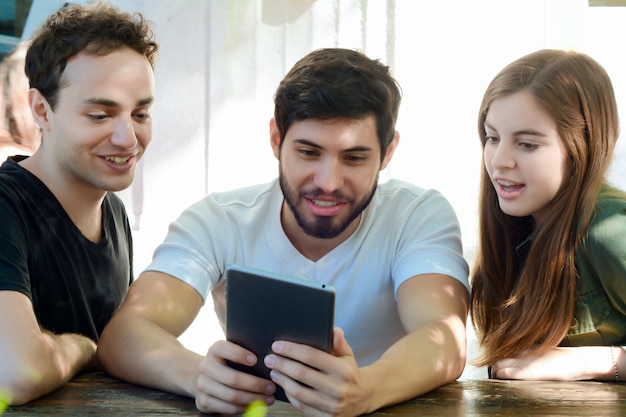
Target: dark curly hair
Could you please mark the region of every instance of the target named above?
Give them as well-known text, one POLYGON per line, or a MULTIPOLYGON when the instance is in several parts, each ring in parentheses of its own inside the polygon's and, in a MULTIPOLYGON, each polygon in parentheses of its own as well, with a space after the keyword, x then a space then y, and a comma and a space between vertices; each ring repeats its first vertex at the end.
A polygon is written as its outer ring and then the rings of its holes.
POLYGON ((68 60, 80 53, 92 55, 105 55, 122 48, 126 47, 136 51, 145 57, 153 68, 158 46, 154 39, 154 35, 143 16, 138 13, 132 14, 124 12, 109 4, 98 2, 85 5, 70 4, 65 6, 47 18, 34 34, 26 56, 25 70, 29 80, 30 87, 38 89, 48 102, 53 110, 56 106, 59 89, 62 84, 62 75, 68 60))

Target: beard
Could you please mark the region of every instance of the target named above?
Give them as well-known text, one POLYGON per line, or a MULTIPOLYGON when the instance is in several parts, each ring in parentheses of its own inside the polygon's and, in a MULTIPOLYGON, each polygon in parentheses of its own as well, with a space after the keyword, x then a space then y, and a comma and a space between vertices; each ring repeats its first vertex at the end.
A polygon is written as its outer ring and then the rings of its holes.
POLYGON ((330 194, 323 192, 320 188, 305 192, 299 192, 290 188, 285 179, 281 169, 279 169, 279 183, 285 200, 292 212, 300 228, 308 235, 316 238, 325 239, 331 239, 336 237, 342 233, 363 211, 370 203, 375 193, 378 183, 378 174, 370 192, 364 198, 357 202, 353 209, 344 220, 339 223, 332 223, 337 219, 327 216, 316 216, 312 221, 307 221, 298 208, 297 204, 301 197, 312 199, 320 195, 331 196, 337 199, 345 201, 351 201, 342 193, 337 191, 330 194))

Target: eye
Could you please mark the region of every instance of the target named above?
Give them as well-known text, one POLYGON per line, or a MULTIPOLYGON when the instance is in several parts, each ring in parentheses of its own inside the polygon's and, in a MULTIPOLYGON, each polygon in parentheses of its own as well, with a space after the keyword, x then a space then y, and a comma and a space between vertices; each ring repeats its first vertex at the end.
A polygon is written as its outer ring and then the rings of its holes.
POLYGON ((319 155, 319 153, 317 150, 309 148, 298 148, 297 151, 303 158, 308 159, 313 159, 319 155))
POLYGON ((151 119, 151 114, 147 112, 141 112, 133 115, 133 117, 137 120, 141 122, 144 122, 150 119, 151 119))
POLYGON ((499 143, 500 139, 499 137, 492 135, 486 135, 483 140, 483 144, 488 143, 493 143, 491 144, 498 143, 499 143))
POLYGON ((520 142, 519 145, 519 147, 526 151, 530 151, 534 150, 538 148, 538 145, 533 143, 524 142, 520 142))
POLYGON ((90 119, 96 121, 102 121, 109 117, 109 115, 104 113, 88 113, 87 116, 90 119))
POLYGON ((344 158, 347 162, 355 165, 363 163, 367 160, 367 157, 362 155, 357 155, 349 154, 344 157, 344 158))

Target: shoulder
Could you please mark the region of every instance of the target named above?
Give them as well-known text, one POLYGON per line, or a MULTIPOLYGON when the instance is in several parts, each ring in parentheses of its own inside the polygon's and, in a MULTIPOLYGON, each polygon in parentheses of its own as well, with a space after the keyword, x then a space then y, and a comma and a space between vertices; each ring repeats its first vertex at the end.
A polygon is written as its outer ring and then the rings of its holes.
POLYGON ((218 226, 225 227, 232 223, 239 224, 244 219, 250 219, 260 216, 266 216, 267 212, 272 203, 276 204, 277 199, 282 197, 277 181, 266 184, 261 184, 228 191, 212 192, 185 209, 176 220, 176 224, 189 228, 197 227, 202 228, 210 224, 214 227, 218 226))
POLYGON ((249 186, 233 190, 211 193, 203 200, 208 201, 212 201, 222 206, 231 206, 252 207, 257 205, 265 200, 272 198, 276 190, 280 190, 277 179, 268 183, 249 186))
POLYGON ((605 185, 601 191, 596 202, 596 216, 604 216, 623 211, 626 207, 626 192, 608 185, 605 185))
POLYGON ((48 198, 53 195, 43 182, 39 178, 19 164, 19 162, 29 157, 19 155, 10 157, 0 164, 0 186, 11 189, 16 193, 24 195, 31 195, 33 199, 38 200, 42 198, 48 198))
POLYGON ((596 202, 594 213, 592 218, 591 225, 595 229, 600 228, 604 228, 608 225, 617 222, 621 224, 626 222, 626 193, 620 190, 607 185, 602 190, 596 202))
POLYGON ((405 198, 412 199, 429 197, 427 196, 432 193, 437 193, 437 191, 423 188, 411 183, 397 179, 389 179, 388 181, 382 182, 378 185, 378 193, 383 197, 387 199, 400 199, 405 198))
POLYGON ((282 196, 278 182, 275 181, 270 183, 250 186, 233 190, 214 192, 209 194, 187 208, 183 213, 183 217, 194 216, 200 213, 213 213, 217 215, 232 215, 244 211, 249 214, 251 209, 265 210, 271 202, 277 198, 282 196))
POLYGON ((36 204, 40 204, 42 200, 46 198, 49 192, 45 186, 32 174, 17 163, 18 159, 9 158, 0 165, 0 196, 6 201, 12 201, 14 205, 19 201, 27 205, 36 204))
POLYGON ((5 183, 11 181, 15 181, 16 177, 19 178, 19 174, 23 170, 17 162, 13 159, 9 157, 1 162, 0 163, 0 183, 5 183))
POLYGON ((626 233, 626 194, 619 190, 605 185, 596 203, 593 216, 586 232, 586 243, 595 246, 617 245, 621 247, 626 245, 623 238, 626 233))
POLYGON ((456 213, 449 201, 438 191, 433 189, 425 189, 409 183, 397 180, 390 180, 379 185, 378 191, 368 209, 365 213, 364 222, 368 230, 372 229, 383 230, 389 235, 395 234, 399 236, 412 236, 416 239, 422 240, 429 235, 435 235, 439 237, 448 236, 455 246, 460 239, 460 227, 456 213))
POLYGON ((448 200, 444 197, 442 193, 434 189, 426 189, 404 181, 395 179, 391 179, 383 183, 379 184, 376 197, 378 204, 383 207, 408 208, 427 210, 451 210, 452 208, 448 200))

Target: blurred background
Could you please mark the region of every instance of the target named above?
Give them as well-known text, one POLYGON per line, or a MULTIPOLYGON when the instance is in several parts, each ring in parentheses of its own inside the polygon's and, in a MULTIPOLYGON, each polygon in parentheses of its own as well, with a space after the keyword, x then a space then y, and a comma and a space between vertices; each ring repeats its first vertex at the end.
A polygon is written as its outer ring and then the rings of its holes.
MULTIPOLYGON (((400 146, 380 181, 393 177, 440 190, 454 206, 462 227, 465 255, 471 264, 476 240, 478 184, 481 153, 477 132, 477 112, 485 87, 501 68, 520 56, 541 48, 573 49, 586 52, 601 63, 613 79, 621 114, 626 102, 626 75, 623 43, 626 38, 626 1, 556 0, 108 0, 126 11, 141 12, 151 23, 161 48, 156 69, 156 102, 153 113, 154 138, 139 166, 134 185, 120 194, 126 205, 134 231, 136 276, 149 263, 154 249, 164 238, 169 223, 177 218, 182 210, 208 193, 272 180, 279 172, 269 144, 269 120, 273 113, 273 92, 286 72, 300 58, 316 48, 337 46, 358 49, 390 66, 404 93, 397 128, 401 135, 400 146)), ((29 36, 43 19, 67 2, 55 0, 0 0, 0 58, 29 36)), ((224 337, 213 316, 210 299, 194 324, 180 339, 191 349, 204 354, 212 340, 224 337)), ((626 144, 620 139, 610 178, 614 184, 626 190, 626 144)), ((484 370, 468 366, 463 377, 486 376, 484 370)), ((478 350, 469 325, 470 359, 478 350)))

